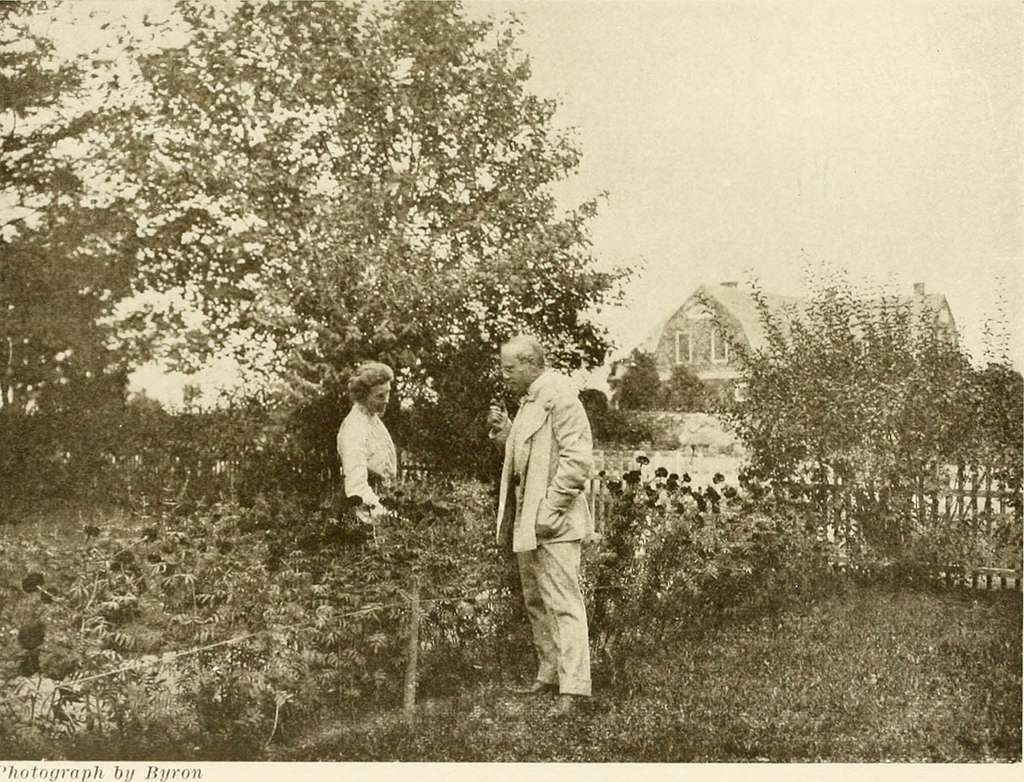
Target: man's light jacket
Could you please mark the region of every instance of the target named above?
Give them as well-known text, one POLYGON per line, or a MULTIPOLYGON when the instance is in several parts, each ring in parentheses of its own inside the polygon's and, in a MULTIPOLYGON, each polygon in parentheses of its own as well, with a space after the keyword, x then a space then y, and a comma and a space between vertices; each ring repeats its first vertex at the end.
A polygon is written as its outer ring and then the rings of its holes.
POLYGON ((529 551, 544 543, 583 540, 593 531, 593 522, 583 489, 592 468, 592 436, 588 419, 574 387, 568 379, 547 369, 530 385, 506 439, 499 497, 496 537, 501 544, 504 524, 513 524, 512 547, 514 552, 529 551), (515 502, 511 502, 510 492, 514 492, 515 502))

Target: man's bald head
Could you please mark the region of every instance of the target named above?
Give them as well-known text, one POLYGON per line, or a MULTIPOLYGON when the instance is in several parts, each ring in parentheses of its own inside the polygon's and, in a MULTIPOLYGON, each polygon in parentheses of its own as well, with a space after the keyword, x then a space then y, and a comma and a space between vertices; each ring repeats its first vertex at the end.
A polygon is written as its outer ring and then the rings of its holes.
POLYGON ((518 334, 502 344, 502 352, 542 369, 546 366, 546 357, 544 349, 540 342, 533 336, 529 334, 518 334))
POLYGON ((531 335, 521 334, 513 337, 502 345, 500 360, 502 377, 509 389, 519 395, 525 394, 534 380, 543 372, 546 364, 544 349, 536 338, 531 335))

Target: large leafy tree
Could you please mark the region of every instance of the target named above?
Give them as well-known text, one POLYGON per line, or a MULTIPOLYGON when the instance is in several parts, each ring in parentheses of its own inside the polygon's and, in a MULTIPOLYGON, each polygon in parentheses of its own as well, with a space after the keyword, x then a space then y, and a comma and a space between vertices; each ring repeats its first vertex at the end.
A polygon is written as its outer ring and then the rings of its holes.
POLYGON ((54 4, 2 3, 0 7, 0 442, 0 479, 5 479, 4 494, 43 488, 51 492, 66 470, 64 455, 98 451, 96 434, 109 430, 103 414, 118 408, 126 379, 120 362, 106 348, 108 334, 100 319, 110 304, 126 287, 128 273, 112 250, 118 222, 109 202, 97 198, 85 180, 93 162, 81 149, 96 130, 102 109, 83 100, 85 95, 103 96, 83 58, 62 59, 45 33, 45 20, 59 10, 54 4))
POLYGON ((108 101, 115 75, 97 55, 62 58, 45 32, 47 19, 62 11, 56 3, 1 3, 0 8, 0 240, 0 415, 7 419, 34 410, 53 412, 80 407, 81 403, 119 394, 124 378, 122 362, 107 349, 109 333, 102 319, 114 301, 127 292, 132 270, 117 250, 130 226, 118 196, 103 195, 92 180, 103 177, 106 163, 95 141, 112 105, 108 101))
MULTIPOLYGON (((148 58, 143 67, 153 95, 148 115, 124 126, 116 146, 131 151, 132 177, 139 187, 137 236, 129 244, 141 277, 150 288, 179 291, 207 315, 203 324, 165 323, 182 337, 182 357, 200 357, 213 346, 235 345, 238 351, 268 350, 281 357, 278 367, 308 410, 339 410, 346 373, 360 360, 378 357, 399 370, 401 397, 444 414, 419 419, 448 450, 478 433, 469 423, 483 413, 494 390, 492 368, 499 341, 521 329, 532 329, 551 345, 554 363, 568 369, 601 361, 607 345, 603 332, 586 314, 614 300, 620 274, 595 271, 586 229, 595 201, 561 215, 548 186, 573 172, 580 157, 569 136, 554 128, 555 104, 528 91, 529 63, 516 49, 516 24, 468 20, 458 3, 243 3, 225 14, 218 6, 183 1, 178 7, 189 28, 189 44, 148 58)), ((319 430, 328 432, 336 420, 323 420, 319 430)))

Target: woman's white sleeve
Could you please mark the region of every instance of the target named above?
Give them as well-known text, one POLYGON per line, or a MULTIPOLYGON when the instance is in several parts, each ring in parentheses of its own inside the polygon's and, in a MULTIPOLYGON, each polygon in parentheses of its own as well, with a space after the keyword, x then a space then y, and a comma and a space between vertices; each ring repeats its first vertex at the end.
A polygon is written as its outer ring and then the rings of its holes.
POLYGON ((372 506, 379 504, 379 498, 369 485, 367 464, 368 456, 369 429, 365 421, 345 421, 338 433, 338 448, 344 480, 345 497, 359 496, 365 505, 372 506))

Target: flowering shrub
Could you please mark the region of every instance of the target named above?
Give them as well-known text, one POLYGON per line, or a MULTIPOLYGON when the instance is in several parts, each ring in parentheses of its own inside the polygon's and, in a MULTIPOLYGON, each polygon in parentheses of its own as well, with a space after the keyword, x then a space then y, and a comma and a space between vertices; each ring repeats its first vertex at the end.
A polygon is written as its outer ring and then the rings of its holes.
POLYGON ((742 492, 717 474, 709 487, 693 487, 688 475, 678 476, 660 468, 647 480, 640 469, 628 471, 620 478, 604 478, 614 509, 606 515, 601 544, 588 552, 585 571, 594 648, 612 678, 622 671, 625 661, 646 644, 657 644, 666 630, 681 623, 695 626, 712 624, 739 613, 776 609, 799 597, 830 588, 830 544, 821 539, 805 514, 776 504, 774 497, 757 484, 742 492))

